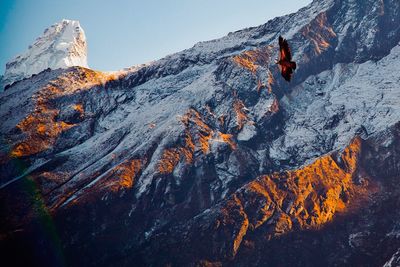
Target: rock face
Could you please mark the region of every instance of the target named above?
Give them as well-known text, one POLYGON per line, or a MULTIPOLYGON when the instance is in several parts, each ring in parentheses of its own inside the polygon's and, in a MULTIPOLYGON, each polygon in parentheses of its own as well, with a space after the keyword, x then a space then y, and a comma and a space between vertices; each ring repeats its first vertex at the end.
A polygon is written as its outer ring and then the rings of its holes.
POLYGON ((31 77, 33 74, 37 74, 48 68, 52 69, 63 68, 67 68, 73 66, 77 66, 88 67, 87 60, 87 47, 85 34, 78 21, 68 20, 64 20, 53 25, 45 30, 43 34, 33 43, 25 53, 17 56, 6 64, 6 68, 3 80, 2 86, 6 86, 23 79, 31 77))
POLYGON ((13 257, 22 263, 33 262, 39 265, 103 266, 383 266, 397 263, 400 244, 399 180, 400 176, 400 96, 398 88, 400 68, 400 3, 396 1, 319 0, 293 14, 274 19, 261 26, 232 33, 221 39, 200 43, 191 48, 152 63, 113 73, 103 73, 80 67, 44 71, 35 76, 16 83, 0 95, 0 129, 2 140, 0 159, 0 214, 1 252, 9 257, 15 251, 24 252, 24 257, 13 257), (278 52, 277 39, 280 34, 289 40, 298 69, 290 85, 281 78, 273 61, 278 52))

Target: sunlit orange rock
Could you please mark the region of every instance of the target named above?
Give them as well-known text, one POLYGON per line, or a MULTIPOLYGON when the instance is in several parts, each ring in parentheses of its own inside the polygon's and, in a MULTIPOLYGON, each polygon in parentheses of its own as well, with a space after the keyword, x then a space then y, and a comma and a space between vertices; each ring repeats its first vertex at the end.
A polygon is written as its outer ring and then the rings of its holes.
POLYGON ((175 167, 179 162, 181 157, 180 150, 181 149, 173 148, 172 149, 168 149, 164 150, 163 154, 158 164, 158 172, 162 174, 165 174, 172 173, 175 167))
POLYGON ((210 126, 206 124, 200 113, 193 109, 190 109, 181 119, 181 120, 185 127, 183 141, 184 139, 184 144, 176 147, 165 149, 162 154, 157 166, 158 173, 165 174, 172 173, 175 168, 180 161, 184 160, 186 164, 191 164, 196 150, 200 151, 205 155, 210 152, 210 142, 220 142, 227 143, 232 150, 236 149, 236 144, 232 135, 222 133, 217 130, 213 130, 210 126))
POLYGON ((77 111, 81 114, 85 113, 84 112, 84 109, 82 104, 74 104, 72 107, 73 109, 77 111))
MULTIPOLYGON (((57 121, 56 118, 60 111, 50 105, 50 101, 57 98, 74 93, 79 90, 84 90, 92 88, 97 85, 102 85, 118 77, 114 74, 108 74, 83 68, 75 68, 77 69, 62 74, 54 80, 50 81, 47 85, 40 89, 33 97, 35 104, 34 110, 27 116, 15 126, 24 133, 25 138, 14 145, 10 153, 10 157, 20 157, 32 155, 49 149, 55 142, 60 134, 75 125, 62 121, 57 121)), ((83 115, 84 109, 83 104, 77 103, 72 107, 83 115)))
POLYGON ((239 99, 236 99, 233 104, 233 107, 236 114, 236 117, 238 126, 238 130, 241 130, 246 122, 248 121, 248 117, 246 113, 244 111, 245 106, 243 102, 239 99))
POLYGON ((231 134, 225 134, 218 132, 219 137, 218 141, 221 140, 223 140, 221 141, 230 145, 228 146, 230 146, 232 150, 234 150, 238 147, 237 146, 233 139, 233 135, 231 134))
POLYGON ((37 107, 39 111, 32 114, 28 115, 28 117, 19 123, 16 127, 26 134, 26 140, 23 141, 14 146, 10 154, 13 157, 18 157, 27 156, 38 153, 45 150, 49 148, 54 144, 56 139, 61 132, 74 126, 73 124, 69 124, 62 121, 55 121, 55 117, 57 116, 58 112, 57 110, 48 109, 44 106, 37 107))
POLYGON ((359 202, 366 201, 368 194, 378 189, 374 185, 366 183, 357 183, 355 180, 359 174, 359 163, 362 146, 361 138, 355 138, 340 155, 334 154, 323 156, 312 163, 296 170, 280 172, 262 176, 251 182, 228 198, 218 213, 219 215, 215 223, 218 227, 214 235, 218 236, 222 233, 226 233, 225 239, 231 242, 233 256, 237 253, 241 243, 248 233, 260 228, 267 234, 264 238, 269 239, 286 234, 295 229, 319 229, 332 220, 335 214, 347 212, 357 207, 359 202))
POLYGON ((259 66, 264 66, 268 64, 270 60, 270 47, 267 46, 262 48, 253 50, 246 51, 240 54, 235 56, 232 58, 235 63, 248 70, 255 74, 259 66))
POLYGON ((316 54, 320 54, 331 46, 330 40, 337 36, 332 27, 328 22, 326 13, 322 12, 309 24, 304 27, 301 31, 302 35, 311 41, 314 47, 316 54))
POLYGON ((111 183, 110 183, 112 191, 117 191, 121 189, 127 189, 131 188, 134 184, 135 179, 140 171, 141 171, 141 160, 137 159, 133 159, 135 160, 130 160, 120 164, 120 165, 116 166, 112 171, 112 175, 116 177, 116 179, 113 179, 111 183))

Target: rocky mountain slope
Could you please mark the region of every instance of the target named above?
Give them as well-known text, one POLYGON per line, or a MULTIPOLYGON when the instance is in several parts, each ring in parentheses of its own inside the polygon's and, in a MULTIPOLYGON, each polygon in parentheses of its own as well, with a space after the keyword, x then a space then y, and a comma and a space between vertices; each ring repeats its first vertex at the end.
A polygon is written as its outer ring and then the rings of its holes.
POLYGON ((28 50, 22 54, 17 56, 6 64, 6 68, 0 90, 4 87, 22 79, 31 77, 32 75, 37 74, 48 68, 52 69, 65 68, 76 66, 88 67, 87 60, 87 47, 85 34, 78 21, 68 20, 64 20, 53 25, 45 30, 43 34, 33 44, 29 46, 28 50))
POLYGON ((399 152, 400 116, 400 62, 400 5, 399 1, 317 0, 296 13, 274 19, 263 25, 232 33, 223 38, 197 44, 191 48, 151 63, 112 73, 104 73, 80 67, 44 71, 33 77, 15 83, 0 95, 0 129, 2 140, 0 159, 1 251, 9 255, 16 251, 24 251, 25 257, 16 260, 33 261, 39 265, 98 266, 325 266, 394 266, 398 260, 400 211, 398 207, 400 168, 399 152), (280 78, 274 59, 278 56, 277 39, 280 34, 289 40, 298 69, 291 84, 280 78))

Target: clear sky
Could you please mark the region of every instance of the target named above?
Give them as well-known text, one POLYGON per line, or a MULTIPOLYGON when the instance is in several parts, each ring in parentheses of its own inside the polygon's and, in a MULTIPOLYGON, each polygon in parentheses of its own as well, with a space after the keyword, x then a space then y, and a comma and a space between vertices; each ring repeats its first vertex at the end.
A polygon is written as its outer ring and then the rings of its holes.
POLYGON ((6 62, 16 55, 25 51, 30 44, 49 26, 63 19, 79 20, 85 32, 88 43, 88 61, 91 68, 99 70, 116 70, 157 59, 192 46, 197 42, 221 37, 232 31, 248 27, 257 26, 266 22, 271 18, 294 12, 311 2, 311 0, 287 0, 283 1, 275 0, 0 0, 0 74, 4 73, 6 62))

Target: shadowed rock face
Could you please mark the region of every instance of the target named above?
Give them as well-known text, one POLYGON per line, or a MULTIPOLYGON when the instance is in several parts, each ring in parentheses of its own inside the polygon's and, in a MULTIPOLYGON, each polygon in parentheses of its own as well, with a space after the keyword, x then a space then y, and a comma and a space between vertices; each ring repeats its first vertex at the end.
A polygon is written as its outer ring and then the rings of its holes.
POLYGON ((397 239, 398 216, 395 206, 398 202, 399 188, 396 184, 400 166, 398 162, 399 154, 398 138, 400 129, 398 124, 376 137, 365 140, 356 137, 341 153, 335 153, 321 157, 311 164, 296 170, 262 176, 247 184, 222 202, 189 221, 155 234, 150 241, 151 249, 141 251, 140 256, 131 260, 146 265, 159 264, 160 258, 164 260, 161 265, 171 263, 178 266, 190 262, 194 265, 207 266, 229 265, 246 266, 270 265, 274 266, 307 265, 341 265, 380 266, 395 252, 399 243, 397 239), (374 172, 377 166, 372 166, 371 162, 377 163, 382 171, 374 172), (390 140, 391 144, 385 147, 383 139, 390 140), (150 256, 158 253, 163 255, 157 258, 150 256))
POLYGON ((200 43, 189 49, 149 64, 110 74, 79 67, 44 71, 33 77, 15 83, 0 95, 1 146, 0 150, 1 252, 8 256, 20 251, 25 256, 13 258, 22 263, 33 262, 39 265, 154 266, 319 266, 323 265, 376 266, 397 261, 399 221, 397 180, 400 175, 399 145, 400 97, 398 90, 400 67, 399 3, 395 1, 314 1, 311 5, 292 14, 272 20, 264 25, 232 33, 221 39, 200 43), (276 39, 280 34, 288 40, 298 69, 291 84, 282 80, 273 61, 278 52, 276 39))

